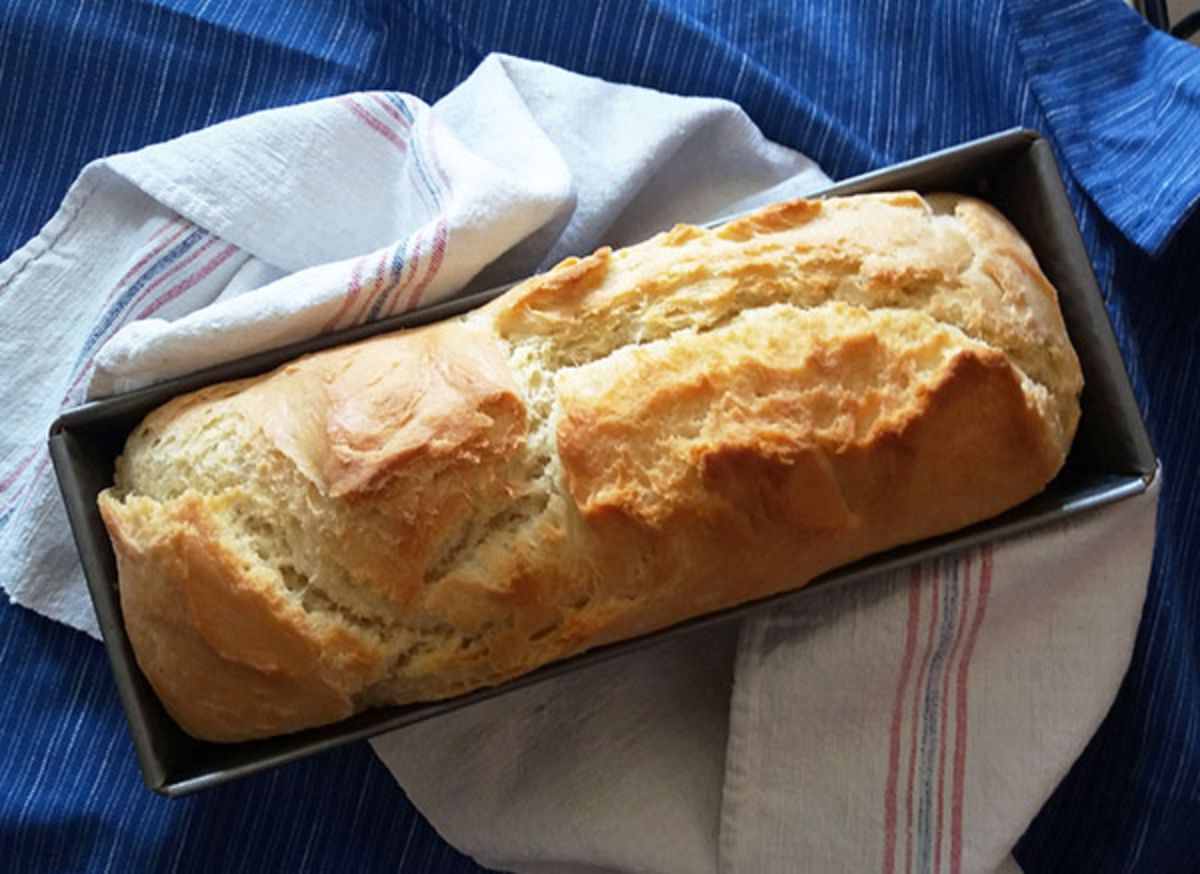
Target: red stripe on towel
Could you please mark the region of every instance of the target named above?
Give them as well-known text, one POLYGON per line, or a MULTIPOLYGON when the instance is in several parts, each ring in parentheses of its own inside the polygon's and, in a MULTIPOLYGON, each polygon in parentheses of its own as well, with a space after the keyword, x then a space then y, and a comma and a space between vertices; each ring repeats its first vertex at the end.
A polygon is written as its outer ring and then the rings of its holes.
POLYGON ((892 709, 887 780, 885 795, 885 831, 884 874, 894 874, 897 818, 897 788, 899 773, 904 698, 914 658, 920 618, 920 567, 915 565, 910 574, 908 585, 908 618, 904 651, 892 709))
POLYGON ((966 759, 968 703, 968 682, 970 663, 985 615, 992 577, 992 547, 986 544, 981 550, 981 561, 977 605, 957 674, 957 695, 955 719, 955 750, 953 772, 953 780, 950 869, 952 874, 961 874, 963 818, 963 801, 966 759))
POLYGON ((934 647, 936 622, 939 611, 939 601, 941 581, 938 564, 934 562, 933 567, 933 577, 931 587, 931 605, 929 630, 914 689, 913 696, 911 726, 911 738, 906 797, 906 827, 905 872, 911 874, 913 849, 913 810, 915 775, 920 718, 921 690, 925 687, 930 661, 934 647))

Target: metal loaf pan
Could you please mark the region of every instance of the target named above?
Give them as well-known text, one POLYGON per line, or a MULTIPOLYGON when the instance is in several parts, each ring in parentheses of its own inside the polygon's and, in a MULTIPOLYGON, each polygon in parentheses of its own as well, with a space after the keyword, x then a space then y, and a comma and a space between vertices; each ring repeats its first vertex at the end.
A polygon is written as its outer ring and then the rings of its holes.
POLYGON ((199 741, 185 734, 166 713, 136 663, 120 614, 115 559, 95 504, 98 493, 112 482, 114 462, 127 436, 146 413, 172 397, 215 382, 263 373, 300 354, 455 315, 496 296, 495 290, 257 355, 67 411, 51 426, 50 451, 146 784, 159 793, 177 797, 396 728, 658 641, 782 603, 800 603, 818 586, 844 585, 930 557, 1054 522, 1145 491, 1155 473, 1156 461, 1049 144, 1034 132, 1015 129, 839 183, 823 194, 843 194, 904 188, 977 194, 1001 209, 1030 242, 1045 272, 1058 289, 1068 329, 1082 361, 1086 382, 1078 435, 1064 469, 1044 493, 997 518, 945 536, 883 553, 830 573, 802 589, 687 622, 635 640, 616 643, 559 662, 502 685, 442 702, 377 709, 331 725, 264 740, 225 745, 199 741))

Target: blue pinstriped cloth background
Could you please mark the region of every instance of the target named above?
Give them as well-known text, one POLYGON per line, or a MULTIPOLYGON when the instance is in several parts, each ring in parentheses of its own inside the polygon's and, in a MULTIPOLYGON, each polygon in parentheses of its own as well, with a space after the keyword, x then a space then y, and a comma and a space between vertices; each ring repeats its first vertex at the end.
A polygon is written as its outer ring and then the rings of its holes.
MULTIPOLYGON (((846 175, 1021 123, 1051 136, 1166 473, 1157 557, 1133 665, 1113 711, 1083 757, 1019 844, 1017 857, 1028 871, 1200 871, 1200 577, 1199 418, 1194 399, 1200 384, 1200 217, 1190 214, 1200 194, 1200 51, 1153 32, 1117 0, 1044 4, 1030 0, 882 0, 872 3, 693 0, 621 0, 557 4, 431 0, 249 4, 232 0, 16 0, 0 8, 0 258, 34 235, 85 162, 256 109, 360 89, 404 90, 431 101, 452 88, 492 49, 537 58, 580 71, 681 93, 723 96, 738 101, 770 137, 811 154, 834 176, 846 175)), ((142 790, 102 650, 84 637, 6 605, 0 608, 0 867, 7 871, 474 870, 422 821, 365 746, 343 750, 181 802, 168 802, 142 790)), ((70 300, 46 300, 45 319, 70 300)), ((12 343, 15 327, 5 325, 0 343, 12 343)))

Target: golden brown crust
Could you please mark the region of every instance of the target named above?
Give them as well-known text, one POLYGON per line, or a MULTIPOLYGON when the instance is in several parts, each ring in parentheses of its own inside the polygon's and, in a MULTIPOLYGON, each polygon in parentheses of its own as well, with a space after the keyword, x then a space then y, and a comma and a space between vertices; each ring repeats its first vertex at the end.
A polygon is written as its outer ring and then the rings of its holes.
POLYGON ((777 204, 712 231, 683 225, 638 246, 570 259, 465 318, 309 356, 266 376, 201 390, 153 412, 131 438, 100 506, 117 552, 126 623, 140 663, 176 720, 197 736, 221 740, 265 735, 332 721, 363 707, 442 697, 492 684, 574 652, 807 582, 825 570, 882 549, 960 527, 1000 512, 1039 491, 1061 466, 1076 426, 1081 376, 1055 297, 1026 243, 994 209, 968 198, 898 193, 777 204))
POLYGON ((126 627, 149 679, 166 707, 194 735, 212 740, 232 741, 285 732, 344 718, 353 712, 351 692, 379 670, 379 658, 363 641, 337 628, 325 630, 314 627, 304 612, 287 603, 269 582, 241 564, 225 547, 201 501, 193 495, 177 502, 161 517, 135 500, 119 504, 107 494, 101 496, 101 511, 114 540, 121 582, 121 605, 126 627))
MULTIPOLYGON (((455 457, 472 462, 512 448, 523 432, 522 408, 500 350, 489 336, 455 322, 365 341, 329 356, 313 354, 246 388, 240 406, 246 416, 325 491, 334 497, 361 497, 384 489, 394 477, 424 465, 439 465, 455 457)), ((436 507, 413 508, 413 513, 436 511, 436 507)))

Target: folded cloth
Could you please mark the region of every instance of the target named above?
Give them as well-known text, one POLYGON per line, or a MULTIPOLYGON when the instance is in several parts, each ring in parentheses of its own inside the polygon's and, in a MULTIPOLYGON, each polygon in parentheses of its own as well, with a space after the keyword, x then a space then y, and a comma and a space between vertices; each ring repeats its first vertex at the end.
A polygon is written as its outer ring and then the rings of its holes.
MULTIPOLYGON (((522 870, 776 870, 915 869, 987 870, 998 865, 1106 711, 1128 660, 1149 566, 1155 493, 1070 525, 846 591, 823 593, 794 608, 636 653, 382 738, 375 748, 439 832, 486 864, 522 870)), ((96 631, 43 448, 45 425, 66 405, 524 275, 602 243, 627 244, 679 221, 702 221, 815 188, 827 180, 809 159, 766 141, 733 104, 609 84, 511 57, 491 56, 461 86, 432 107, 402 93, 355 94, 252 116, 88 166, 44 232, 0 266, 0 321, 23 328, 0 345, 9 381, 0 391, 17 424, 0 435, 0 576, 14 601, 95 635, 96 631)))

